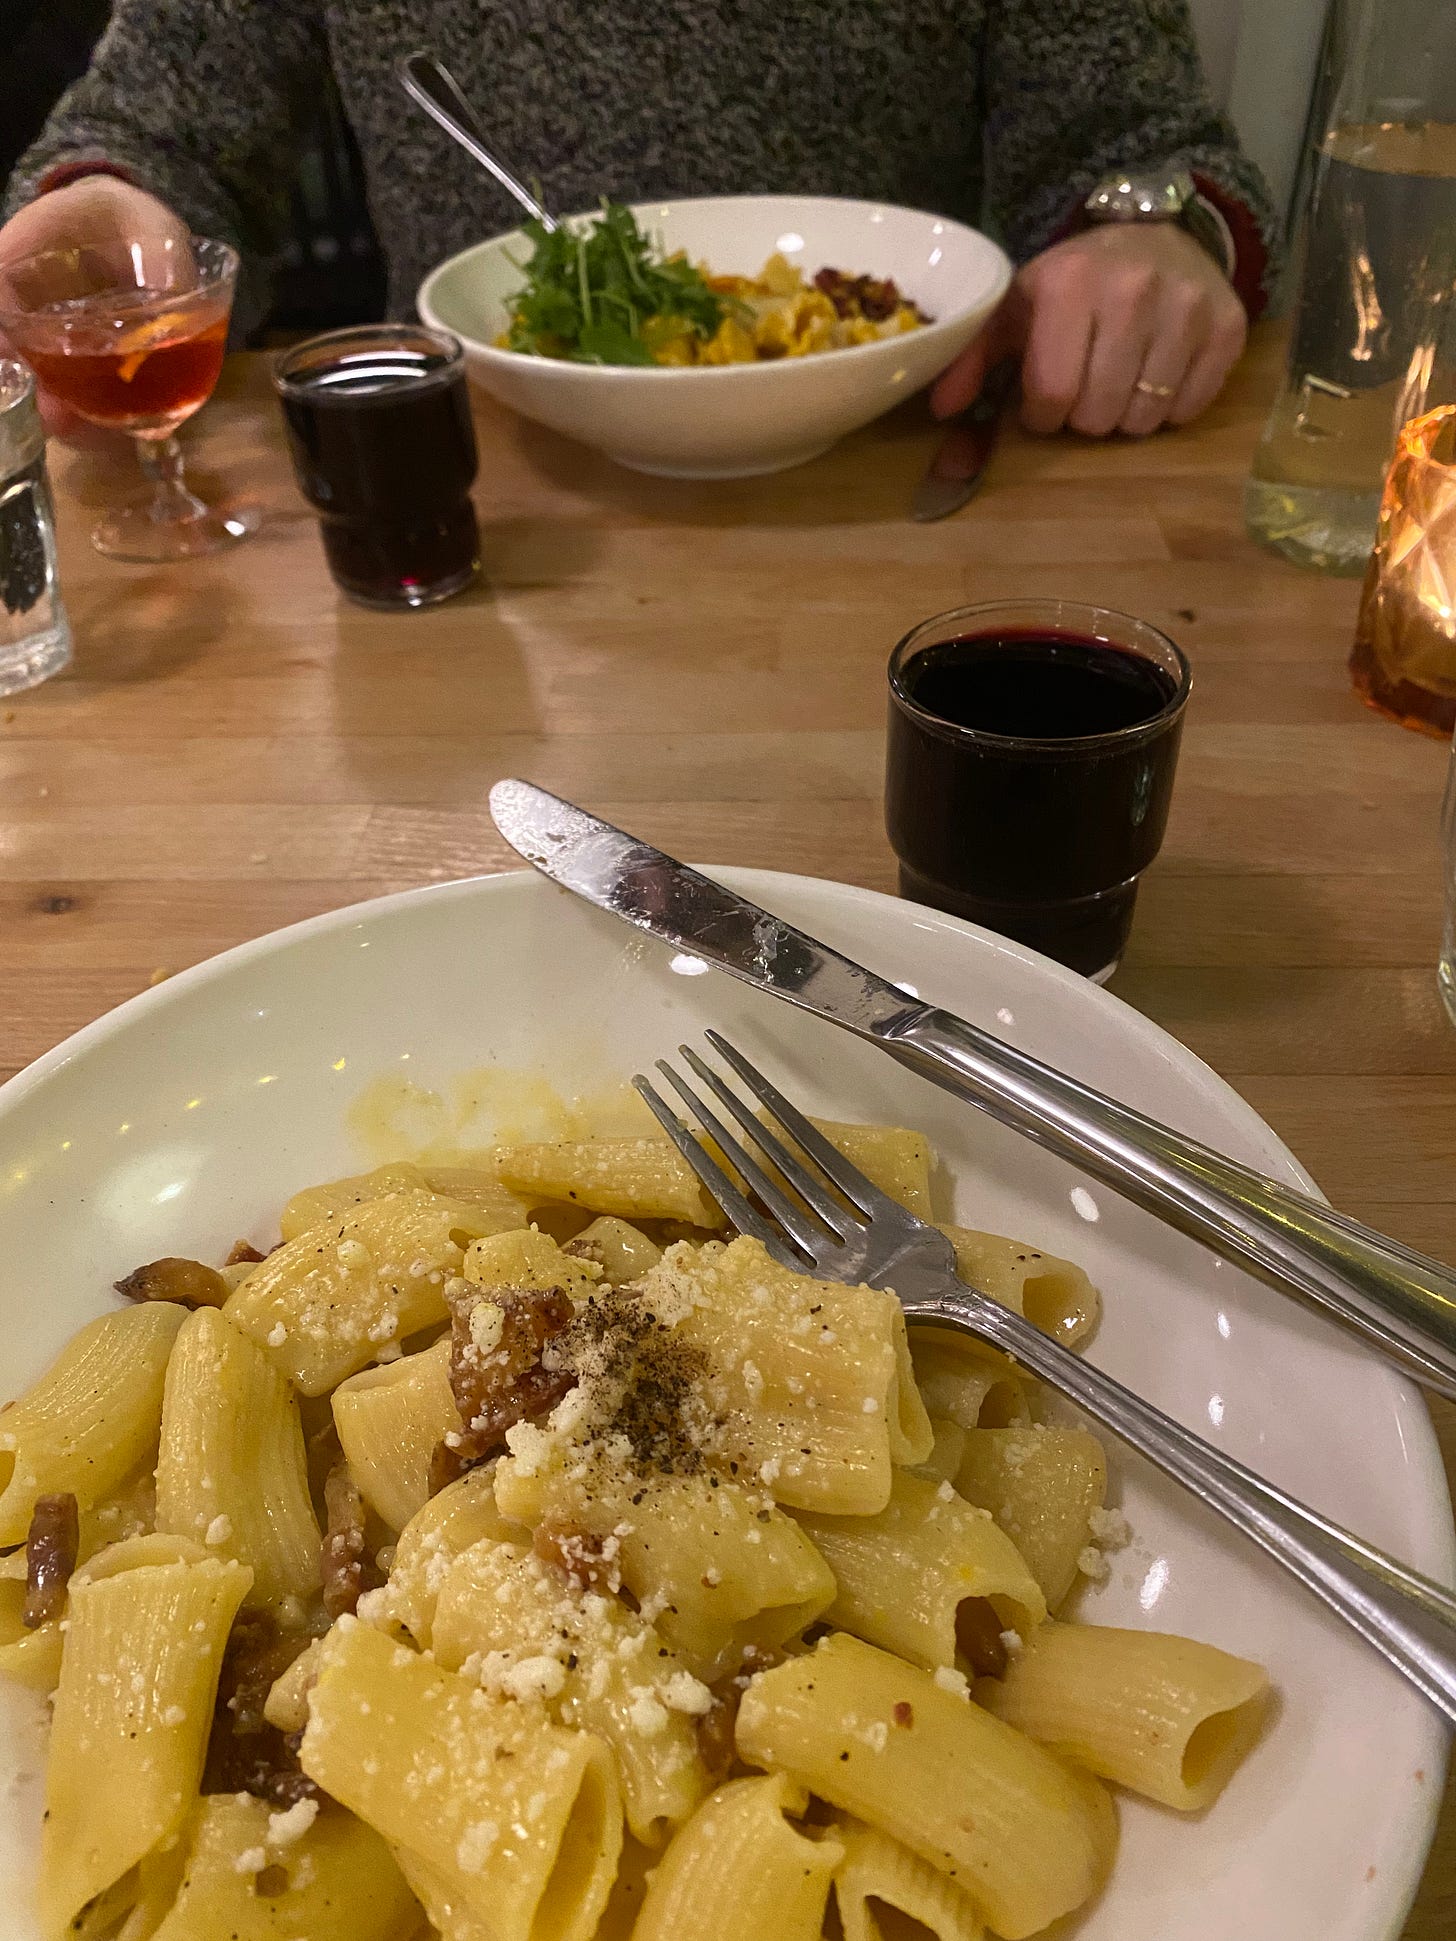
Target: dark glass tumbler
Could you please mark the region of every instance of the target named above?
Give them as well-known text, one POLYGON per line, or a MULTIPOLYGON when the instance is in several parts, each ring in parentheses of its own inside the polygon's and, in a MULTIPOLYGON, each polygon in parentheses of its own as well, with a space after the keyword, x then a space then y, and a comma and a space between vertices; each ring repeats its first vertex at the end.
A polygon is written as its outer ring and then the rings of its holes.
POLYGON ((1167 818, 1191 669, 1178 647, 1155 628, 1130 616, 1069 602, 1038 599, 968 607, 929 619, 899 642, 890 658, 886 817, 903 895, 999 931, 1099 980, 1115 969, 1130 930, 1139 876, 1159 851, 1167 818))
POLYGON ((477 451, 461 346, 451 335, 418 325, 385 325, 341 329, 307 341, 281 356, 274 370, 299 486, 320 517, 321 538, 331 574, 344 594, 366 606, 389 609, 433 605, 466 587, 479 571, 479 536, 469 492, 477 470, 477 451))

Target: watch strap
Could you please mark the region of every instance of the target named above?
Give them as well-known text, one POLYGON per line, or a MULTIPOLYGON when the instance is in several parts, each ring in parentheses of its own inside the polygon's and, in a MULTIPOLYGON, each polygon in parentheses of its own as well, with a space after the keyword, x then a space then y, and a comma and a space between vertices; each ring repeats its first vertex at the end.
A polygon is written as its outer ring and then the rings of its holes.
POLYGON ((1238 261, 1238 252, 1230 227, 1219 206, 1196 189, 1178 219, 1194 239, 1208 252, 1230 280, 1235 280, 1238 261))

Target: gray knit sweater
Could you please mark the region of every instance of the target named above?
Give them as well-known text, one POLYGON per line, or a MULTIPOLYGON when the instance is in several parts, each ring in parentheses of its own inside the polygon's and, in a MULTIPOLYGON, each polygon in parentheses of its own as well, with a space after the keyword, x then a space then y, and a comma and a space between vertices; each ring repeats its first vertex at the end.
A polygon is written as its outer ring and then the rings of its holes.
POLYGON ((1054 240, 1094 181, 1114 166, 1186 163, 1236 217, 1257 277, 1274 225, 1262 181, 1207 98, 1184 0, 119 0, 88 74, 68 91, 8 184, 7 215, 62 165, 105 158, 160 195, 197 230, 239 243, 256 279, 276 241, 303 108, 331 66, 364 158, 369 204, 390 268, 392 309, 407 312, 422 275, 444 256, 517 222, 516 208, 402 93, 391 70, 399 54, 426 45, 441 55, 476 105, 497 151, 559 211, 592 207, 604 192, 618 199, 743 192, 835 193, 907 203, 987 226, 1022 260, 1054 240))

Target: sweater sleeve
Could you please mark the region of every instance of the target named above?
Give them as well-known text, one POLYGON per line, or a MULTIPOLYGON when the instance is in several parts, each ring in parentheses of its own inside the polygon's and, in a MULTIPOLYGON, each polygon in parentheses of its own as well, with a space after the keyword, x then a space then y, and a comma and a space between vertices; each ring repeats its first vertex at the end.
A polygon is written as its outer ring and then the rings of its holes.
POLYGON ((1185 0, 989 0, 984 61, 986 212, 1018 262, 1035 255, 1075 225, 1084 198, 1100 178, 1116 168, 1185 167, 1228 222, 1238 254, 1236 285, 1253 314, 1264 307, 1278 263, 1278 222, 1259 169, 1240 150, 1232 124, 1211 105, 1185 0))
POLYGON ((307 125, 309 96, 315 94, 328 57, 319 12, 308 0, 118 0, 86 74, 66 91, 10 178, 0 216, 7 218, 44 189, 99 167, 124 176, 163 200, 197 232, 221 238, 239 248, 245 265, 239 308, 245 317, 261 310, 263 275, 281 240, 299 128, 307 125))

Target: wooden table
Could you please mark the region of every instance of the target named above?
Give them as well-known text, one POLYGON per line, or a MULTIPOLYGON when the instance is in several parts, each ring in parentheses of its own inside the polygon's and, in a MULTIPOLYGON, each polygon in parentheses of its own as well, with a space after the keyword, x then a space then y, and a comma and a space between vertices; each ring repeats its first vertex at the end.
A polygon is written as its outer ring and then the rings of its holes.
MULTIPOLYGON (((1239 489, 1279 366, 1280 338, 1266 332, 1219 406, 1193 430, 1140 443, 1006 440, 974 508, 932 528, 907 524, 904 507, 934 435, 916 403, 812 465, 773 479, 700 487, 641 479, 481 402, 479 489, 489 586, 432 612, 395 618, 356 609, 336 597, 289 474, 262 358, 237 357, 191 439, 204 485, 255 490, 273 514, 263 533, 227 558, 170 570, 119 567, 91 553, 84 534, 101 501, 135 484, 128 468, 90 455, 54 452, 64 581, 78 648, 73 673, 0 709, 0 1077, 162 974, 289 921, 379 892, 512 863, 483 806, 492 780, 516 771, 573 796, 681 854, 895 887, 880 809, 884 658, 895 638, 919 617, 963 602, 1039 591, 1125 607, 1170 630, 1194 660, 1196 683, 1167 845, 1142 892, 1132 949, 1114 987, 1224 1073, 1291 1144, 1337 1202, 1415 1244, 1456 1259, 1456 1037, 1436 998, 1443 748, 1362 710, 1345 675, 1357 587, 1301 573, 1243 537, 1239 489)), ((1452 1794, 1406 1941, 1447 1941, 1456 1927, 1456 1790, 1452 1794)), ((1456 1408, 1437 1407, 1451 1474, 1456 1477, 1456 1408)))

